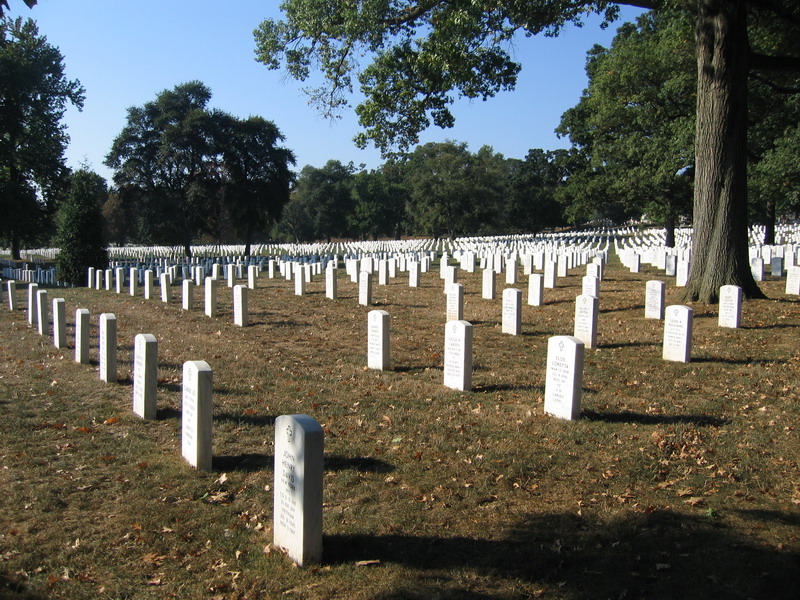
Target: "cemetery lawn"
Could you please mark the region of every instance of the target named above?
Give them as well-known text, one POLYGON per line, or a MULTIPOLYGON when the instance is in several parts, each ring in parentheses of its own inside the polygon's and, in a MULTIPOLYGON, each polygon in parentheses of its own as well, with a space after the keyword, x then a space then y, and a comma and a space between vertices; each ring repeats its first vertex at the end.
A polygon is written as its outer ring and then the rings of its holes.
MULTIPOLYGON (((584 269, 576 269, 553 290, 545 289, 545 306, 528 307, 525 277, 521 336, 500 332, 502 276, 495 301, 481 299, 481 275, 458 272, 465 289, 464 318, 474 324, 473 391, 456 392, 441 385, 445 300, 437 270, 422 274, 420 289, 409 289, 405 273, 386 286, 373 285, 374 307, 357 305, 357 287, 339 270, 339 300, 325 299, 324 276, 307 285, 307 296, 295 297, 293 283, 263 278, 249 295, 250 327, 233 326, 230 289, 221 284, 217 317, 205 317, 198 288, 193 312, 180 310, 180 286, 173 286, 171 304, 105 291, 49 288, 49 298, 66 298, 69 347, 60 351, 28 325, 25 310, 9 313, 4 293, 0 319, 0 598, 379 598, 504 598, 796 598, 800 587, 800 389, 800 299, 783 295, 783 281, 769 279, 761 286, 771 299, 744 302, 741 330, 718 329, 716 306, 695 305, 692 361, 687 364, 661 361, 662 322, 644 318, 645 281, 660 278, 654 269, 631 275, 613 258, 601 286, 598 349, 586 351, 581 420, 569 422, 543 416, 546 341, 550 335, 569 334, 584 269), (322 424, 325 434, 323 563, 300 569, 272 546, 273 424, 277 415, 306 412, 322 424), (214 471, 197 473, 180 456, 181 366, 187 360, 207 360, 214 375, 214 471), (133 338, 147 332, 158 337, 158 419, 144 422, 131 413, 133 338), (366 323, 370 308, 391 313, 392 371, 366 371, 366 323), (117 315, 119 383, 102 384, 97 371, 97 321, 102 311, 117 315), (92 366, 73 362, 73 317, 77 307, 91 310, 92 366)), ((666 304, 677 303, 681 293, 669 279, 666 304)))

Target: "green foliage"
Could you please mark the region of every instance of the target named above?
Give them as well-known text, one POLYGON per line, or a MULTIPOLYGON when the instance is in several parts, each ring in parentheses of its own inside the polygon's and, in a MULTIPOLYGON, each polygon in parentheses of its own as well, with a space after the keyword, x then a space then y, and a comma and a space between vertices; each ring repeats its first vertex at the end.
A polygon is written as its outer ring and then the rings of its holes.
POLYGON ((348 218, 349 229, 356 237, 376 239, 381 236, 399 237, 405 213, 405 205, 406 193, 405 188, 401 183, 392 180, 392 167, 367 172, 363 171, 355 174, 352 181, 353 209, 348 218))
POLYGON ((563 207, 556 198, 556 191, 561 185, 566 173, 564 161, 568 153, 564 150, 546 151, 539 149, 531 149, 523 161, 509 159, 507 164, 508 172, 505 211, 503 220, 505 233, 536 233, 546 228, 558 227, 566 224, 563 207))
POLYGON ((557 132, 570 137, 575 149, 585 160, 573 160, 573 167, 580 167, 569 178, 560 196, 569 200, 569 213, 573 222, 608 217, 610 213, 647 214, 652 218, 672 220, 691 211, 691 184, 694 162, 695 73, 691 24, 684 13, 674 14, 662 11, 643 14, 634 24, 623 24, 609 49, 596 45, 589 53, 586 67, 589 83, 578 105, 565 113, 557 132))
POLYGON ((61 249, 56 259, 57 276, 59 280, 74 285, 81 285, 85 280, 87 267, 106 268, 108 260, 103 229, 102 208, 108 197, 108 190, 104 179, 96 173, 86 170, 80 170, 71 175, 67 196, 58 209, 56 244, 61 249))
POLYGON ((183 245, 188 255, 191 242, 203 231, 219 237, 230 227, 233 235, 249 244, 256 233, 264 233, 272 222, 278 219, 287 198, 293 177, 289 167, 294 163, 294 153, 278 144, 285 138, 273 123, 260 117, 253 117, 243 120, 207 107, 211 97, 211 90, 199 81, 192 81, 159 93, 154 101, 128 109, 127 124, 114 141, 105 163, 115 171, 114 179, 122 203, 136 207, 136 239, 145 242, 183 245))
POLYGON ((417 143, 419 133, 433 123, 440 127, 451 127, 454 120, 449 108, 455 96, 486 99, 500 91, 513 88, 521 66, 510 57, 509 49, 517 32, 529 35, 541 32, 555 36, 567 22, 579 23, 590 12, 603 13, 606 24, 616 17, 619 7, 606 1, 531 0, 409 1, 364 0, 360 2, 337 0, 323 2, 311 0, 289 0, 281 4, 287 18, 282 21, 264 20, 255 32, 257 59, 272 70, 284 65, 291 76, 301 81, 309 79, 312 68, 319 68, 324 78, 324 84, 306 90, 314 102, 325 115, 334 115, 348 104, 347 95, 352 92, 354 73, 366 98, 356 109, 360 123, 366 130, 355 139, 361 147, 370 140, 386 154, 394 147, 404 152, 417 143), (362 69, 361 62, 366 56, 372 61, 362 69))
POLYGON ((85 92, 79 82, 66 80, 64 72, 63 58, 58 49, 48 43, 45 37, 40 36, 36 24, 29 20, 3 18, 0 22, 0 212, 6 217, 0 220, 0 238, 11 246, 13 258, 18 258, 21 243, 41 241, 48 232, 50 219, 56 203, 64 188, 67 174, 63 156, 69 138, 61 120, 69 102, 81 109, 85 92))

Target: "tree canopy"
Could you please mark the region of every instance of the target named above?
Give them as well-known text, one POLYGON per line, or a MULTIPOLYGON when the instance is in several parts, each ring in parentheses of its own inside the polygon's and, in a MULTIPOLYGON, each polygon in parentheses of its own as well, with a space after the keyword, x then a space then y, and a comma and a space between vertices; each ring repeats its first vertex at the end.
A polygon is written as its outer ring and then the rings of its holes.
POLYGON ((553 0, 428 0, 387 2, 383 0, 284 0, 285 20, 264 20, 255 32, 258 59, 273 70, 283 66, 294 78, 307 81, 313 68, 320 69, 325 83, 307 92, 327 115, 345 107, 356 77, 365 98, 355 109, 364 130, 356 140, 361 146, 372 140, 385 154, 395 148, 403 150, 417 142, 419 133, 432 123, 446 128, 454 123, 449 107, 456 96, 485 99, 514 86, 520 67, 511 57, 507 48, 517 35, 556 35, 566 23, 579 23, 588 12, 602 14, 604 26, 616 18, 621 3, 659 11, 678 9, 687 13, 693 21, 697 76, 695 145, 694 226, 694 257, 684 299, 716 302, 721 284, 738 284, 751 298, 762 295, 752 276, 747 255, 747 75, 753 70, 765 77, 774 70, 800 72, 800 53, 796 52, 800 29, 800 5, 791 0, 662 0, 625 2, 553 0), (772 40, 783 40, 785 44, 759 44, 748 35, 748 19, 771 22, 772 40))
POLYGON ((10 245, 13 257, 18 259, 21 243, 38 241, 48 232, 48 225, 58 198, 64 189, 67 173, 63 155, 69 138, 61 121, 69 103, 82 109, 85 91, 77 80, 66 79, 63 58, 58 49, 48 43, 32 20, 17 20, 0 19, 0 213, 14 217, 0 220, 0 236, 10 245))

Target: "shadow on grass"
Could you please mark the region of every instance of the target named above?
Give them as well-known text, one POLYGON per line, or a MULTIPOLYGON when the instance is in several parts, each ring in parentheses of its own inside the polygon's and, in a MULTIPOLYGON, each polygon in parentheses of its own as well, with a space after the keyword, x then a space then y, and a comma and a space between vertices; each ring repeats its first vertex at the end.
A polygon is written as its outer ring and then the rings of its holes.
POLYGON ((581 417, 591 421, 599 421, 611 423, 635 423, 649 425, 689 423, 700 426, 712 426, 716 427, 729 424, 731 420, 705 415, 672 415, 644 414, 628 412, 612 413, 602 413, 587 409, 581 409, 581 417))
POLYGON ((471 391, 478 393, 485 393, 505 391, 529 391, 538 390, 544 393, 544 386, 528 384, 491 384, 487 385, 479 385, 473 386, 471 391))
POLYGON ((263 427, 264 426, 273 426, 277 417, 274 415, 255 415, 226 413, 213 415, 213 421, 223 421, 232 422, 238 424, 263 427))
POLYGON ((708 363, 713 363, 747 365, 751 364, 756 365, 776 365, 783 364, 782 361, 778 361, 770 359, 747 358, 743 359, 733 359, 718 357, 698 357, 692 356, 690 362, 699 364, 708 363))
POLYGON ((274 465, 274 456, 265 454, 253 453, 243 453, 238 455, 220 456, 213 456, 212 461, 212 468, 215 471, 230 472, 252 472, 268 470, 272 470, 274 465))
POLYGON ((625 306, 617 308, 609 309, 599 309, 599 313, 608 313, 629 311, 638 310, 643 310, 646 306, 639 304, 631 306, 625 306))
POLYGON ((157 420, 180 419, 181 415, 181 411, 178 409, 170 407, 157 408, 157 420))
POLYGON ((36 592, 30 591, 25 576, 14 574, 0 572, 0 597, 10 600, 12 599, 29 600, 44 600, 50 597, 49 595, 42 595, 36 592))
POLYGON ((600 344, 599 347, 601 349, 617 349, 629 347, 659 346, 663 345, 659 342, 619 342, 621 343, 605 344, 600 344))
POLYGON ((389 473, 395 470, 394 465, 379 459, 368 457, 348 457, 337 455, 324 455, 324 466, 325 470, 335 471, 352 470, 377 473, 389 473))
POLYGON ((679 514, 670 510, 659 510, 646 514, 629 512, 610 521, 578 516, 571 512, 542 514, 525 518, 507 530, 487 530, 485 539, 400 535, 329 535, 324 537, 324 561, 330 564, 350 564, 363 559, 399 564, 418 571, 398 582, 391 591, 376 597, 385 600, 424 598, 461 598, 476 599, 533 597, 548 591, 560 598, 672 598, 695 599, 721 597, 731 599, 760 598, 796 598, 798 554, 765 546, 709 517, 679 514))

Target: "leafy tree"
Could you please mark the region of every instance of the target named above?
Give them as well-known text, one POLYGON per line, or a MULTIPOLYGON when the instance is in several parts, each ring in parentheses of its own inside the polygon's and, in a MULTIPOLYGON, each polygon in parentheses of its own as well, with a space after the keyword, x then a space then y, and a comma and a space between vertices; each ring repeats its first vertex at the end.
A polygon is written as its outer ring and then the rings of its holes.
POLYGON ((219 185, 218 153, 215 144, 219 117, 206 108, 212 93, 205 85, 196 80, 159 93, 154 101, 128 109, 127 124, 115 139, 105 161, 106 165, 115 171, 114 180, 123 201, 135 203, 139 217, 140 233, 149 242, 182 245, 187 256, 191 253, 190 246, 197 233, 205 227, 212 199, 219 185))
POLYGON ((352 213, 347 217, 351 233, 363 239, 369 238, 376 239, 381 235, 399 237, 402 224, 405 214, 405 203, 406 195, 405 188, 399 183, 393 182, 390 176, 390 168, 384 168, 367 172, 363 171, 355 174, 352 181, 352 194, 354 203, 352 213))
POLYGON ((690 14, 694 22, 697 76, 696 151, 694 197, 694 259, 685 295, 686 300, 716 301, 721 284, 739 284, 750 297, 763 296, 750 273, 747 249, 746 130, 748 69, 766 73, 776 70, 800 71, 800 58, 766 53, 767 48, 751 46, 747 28, 748 17, 769 20, 797 39, 800 28, 800 5, 793 0, 647 0, 624 2, 556 0, 446 0, 414 1, 284 0, 285 21, 265 20, 255 32, 258 59, 273 70, 285 64, 290 75, 303 81, 309 77, 311 68, 319 65, 326 83, 312 91, 312 98, 328 113, 342 108, 352 87, 354 71, 366 99, 355 109, 365 130, 356 140, 362 145, 371 139, 385 152, 395 145, 408 148, 431 122, 445 128, 454 122, 448 107, 455 91, 459 96, 485 99, 514 86, 520 65, 513 61, 506 49, 517 33, 557 35, 566 22, 578 23, 587 12, 601 13, 607 24, 617 16, 619 4, 658 10, 679 8, 690 14), (369 53, 371 62, 361 70, 358 61, 369 53))
POLYGON ((62 54, 41 35, 33 21, 3 19, 0 23, 0 211, 5 216, 0 222, 0 237, 11 246, 12 258, 19 259, 21 243, 37 241, 46 232, 59 194, 63 192, 67 174, 63 156, 69 137, 61 120, 69 102, 81 109, 85 93, 79 82, 66 80, 62 54))
POLYGON ((569 136, 577 150, 585 154, 587 168, 592 169, 593 177, 570 177, 563 192, 579 204, 571 209, 574 213, 597 211, 597 202, 623 204, 629 213, 644 214, 663 221, 667 230, 667 246, 674 246, 675 217, 691 214, 691 185, 694 163, 694 71, 692 67, 691 25, 685 14, 674 15, 664 11, 646 13, 639 17, 636 25, 627 23, 621 26, 609 50, 597 45, 590 51, 586 66, 589 83, 578 105, 564 113, 558 132, 569 136), (585 194, 583 188, 588 180, 600 193, 585 194))
POLYGON ((227 213, 240 240, 245 242, 245 254, 250 254, 250 246, 256 233, 268 231, 269 227, 279 220, 284 205, 288 202, 290 186, 295 178, 289 167, 295 164, 294 153, 278 144, 285 139, 275 124, 260 117, 252 117, 242 120, 227 115, 220 118, 221 124, 218 141, 222 162, 222 199, 227 213))
POLYGON ((107 268, 108 258, 103 230, 102 207, 108 196, 108 190, 104 179, 96 173, 83 169, 71 174, 67 196, 58 208, 56 243, 60 250, 56 260, 57 275, 60 280, 76 286, 85 280, 87 267, 107 268))
POLYGON ((353 207, 352 187, 353 165, 343 165, 339 160, 330 160, 321 169, 308 165, 301 170, 292 198, 291 216, 295 219, 305 213, 310 223, 301 227, 297 224, 294 232, 301 241, 325 239, 329 241, 334 237, 348 237, 350 233, 348 219, 353 207))
POLYGON ((563 166, 564 157, 568 154, 566 150, 548 151, 537 149, 530 149, 524 160, 508 159, 507 187, 502 226, 506 233, 536 233, 545 228, 551 228, 566 224, 563 207, 556 197, 556 191, 561 184, 565 174, 563 166))

